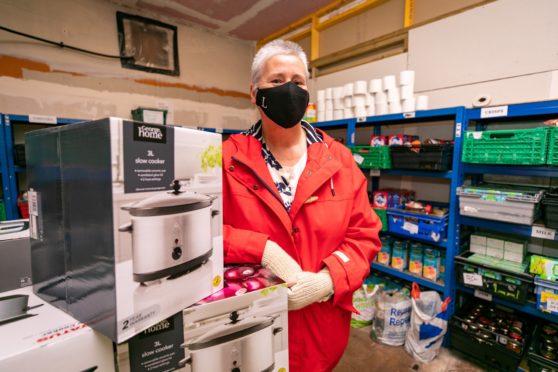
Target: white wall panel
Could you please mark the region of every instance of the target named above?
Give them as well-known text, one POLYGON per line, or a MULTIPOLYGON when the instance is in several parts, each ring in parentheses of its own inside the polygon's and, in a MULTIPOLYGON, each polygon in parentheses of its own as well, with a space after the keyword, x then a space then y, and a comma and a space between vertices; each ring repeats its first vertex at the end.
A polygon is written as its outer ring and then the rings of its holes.
POLYGON ((412 30, 409 34, 409 67, 417 72, 417 90, 429 90, 460 85, 551 70, 558 69, 558 47, 555 15, 558 14, 558 0, 501 0, 412 30))

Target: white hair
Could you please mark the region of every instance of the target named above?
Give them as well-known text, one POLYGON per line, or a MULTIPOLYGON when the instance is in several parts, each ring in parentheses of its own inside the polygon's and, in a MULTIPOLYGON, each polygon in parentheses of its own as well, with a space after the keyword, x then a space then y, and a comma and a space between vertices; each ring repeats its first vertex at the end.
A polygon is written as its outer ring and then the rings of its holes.
POLYGON ((308 63, 306 55, 303 49, 296 43, 281 39, 276 39, 266 44, 258 50, 253 60, 251 70, 251 80, 254 90, 261 77, 262 70, 266 62, 273 57, 279 55, 293 55, 299 58, 304 65, 305 77, 308 81, 308 63))

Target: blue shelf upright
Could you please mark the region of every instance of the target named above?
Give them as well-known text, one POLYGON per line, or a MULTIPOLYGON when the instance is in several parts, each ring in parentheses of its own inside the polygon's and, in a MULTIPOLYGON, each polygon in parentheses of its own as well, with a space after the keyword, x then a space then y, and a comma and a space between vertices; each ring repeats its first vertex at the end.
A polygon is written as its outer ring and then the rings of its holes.
MULTIPOLYGON (((452 170, 439 172, 426 170, 389 169, 379 171, 379 177, 375 174, 370 176, 371 180, 372 190, 378 189, 381 176, 405 176, 438 179, 449 181, 449 193, 448 197, 449 209, 448 234, 446 240, 437 244, 429 243, 446 250, 445 273, 445 282, 434 282, 408 272, 395 270, 391 267, 372 262, 371 269, 408 281, 415 281, 420 285, 441 292, 446 297, 455 297, 455 290, 456 284, 453 257, 459 252, 460 236, 458 221, 459 210, 455 190, 463 181, 460 158, 462 145, 461 137, 466 118, 464 107, 454 107, 441 109, 420 111, 397 114, 382 115, 314 123, 316 127, 327 131, 331 129, 347 128, 347 145, 356 145, 356 135, 359 130, 369 130, 371 134, 382 135, 382 127, 419 125, 423 123, 431 123, 436 126, 445 125, 448 121, 453 123, 453 131, 454 149, 452 161, 452 170)), ((450 305, 450 314, 453 313, 453 305, 450 305)), ((403 238, 413 240, 406 236, 403 238)))

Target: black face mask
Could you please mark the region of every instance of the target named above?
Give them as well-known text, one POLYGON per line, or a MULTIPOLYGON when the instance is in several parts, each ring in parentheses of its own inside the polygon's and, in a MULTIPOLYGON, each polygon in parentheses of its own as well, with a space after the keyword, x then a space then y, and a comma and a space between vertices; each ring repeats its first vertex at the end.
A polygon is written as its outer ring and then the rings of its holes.
POLYGON ((291 128, 300 122, 304 115, 309 102, 309 94, 307 90, 301 88, 292 81, 279 86, 270 88, 258 89, 256 96, 256 103, 273 122, 284 128, 291 128))

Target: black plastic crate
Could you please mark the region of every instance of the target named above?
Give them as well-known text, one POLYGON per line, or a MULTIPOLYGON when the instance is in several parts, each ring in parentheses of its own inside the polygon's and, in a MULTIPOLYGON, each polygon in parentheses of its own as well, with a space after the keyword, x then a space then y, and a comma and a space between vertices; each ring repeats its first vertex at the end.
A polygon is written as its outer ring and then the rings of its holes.
POLYGON ((543 207, 544 221, 546 226, 552 228, 558 228, 558 189, 552 189, 547 191, 544 196, 542 200, 543 207))
MULTIPOLYGON (((531 344, 529 348, 528 358, 529 370, 532 372, 558 372, 558 358, 553 360, 547 358, 542 355, 541 350, 541 345, 543 341, 541 336, 542 330, 545 324, 538 324, 534 332, 533 337, 531 344)), ((554 344, 557 348, 558 345, 554 344)), ((554 354, 556 357, 556 352, 554 354)))
POLYGON ((14 147, 14 163, 15 165, 24 167, 26 164, 25 145, 23 144, 15 144, 14 147))
POLYGON ((421 147, 397 146, 391 146, 390 149, 392 165, 392 168, 407 169, 417 169, 441 171, 451 170, 452 166, 453 144, 436 144, 434 145, 421 145, 421 147))
POLYGON ((451 347, 456 350, 468 355, 483 364, 501 371, 515 371, 527 350, 531 334, 531 329, 529 319, 508 308, 488 302, 470 299, 472 301, 466 301, 462 307, 458 309, 449 322, 451 347), (512 329, 517 326, 516 322, 521 323, 519 331, 512 329), (513 335, 512 332, 517 332, 522 336, 513 335))
POLYGON ((521 355, 516 355, 512 352, 500 347, 493 343, 485 342, 484 340, 462 330, 457 324, 450 323, 450 340, 452 348, 477 360, 480 362, 500 371, 516 371, 521 359, 521 355))
POLYGON ((512 302, 523 304, 527 302, 528 295, 533 292, 534 283, 531 275, 527 273, 520 273, 504 271, 495 267, 484 266, 475 262, 472 262, 468 259, 474 252, 465 252, 454 258, 458 282, 467 287, 483 291, 512 302), (465 281, 465 274, 477 274, 482 276, 482 285, 473 285, 465 281))

